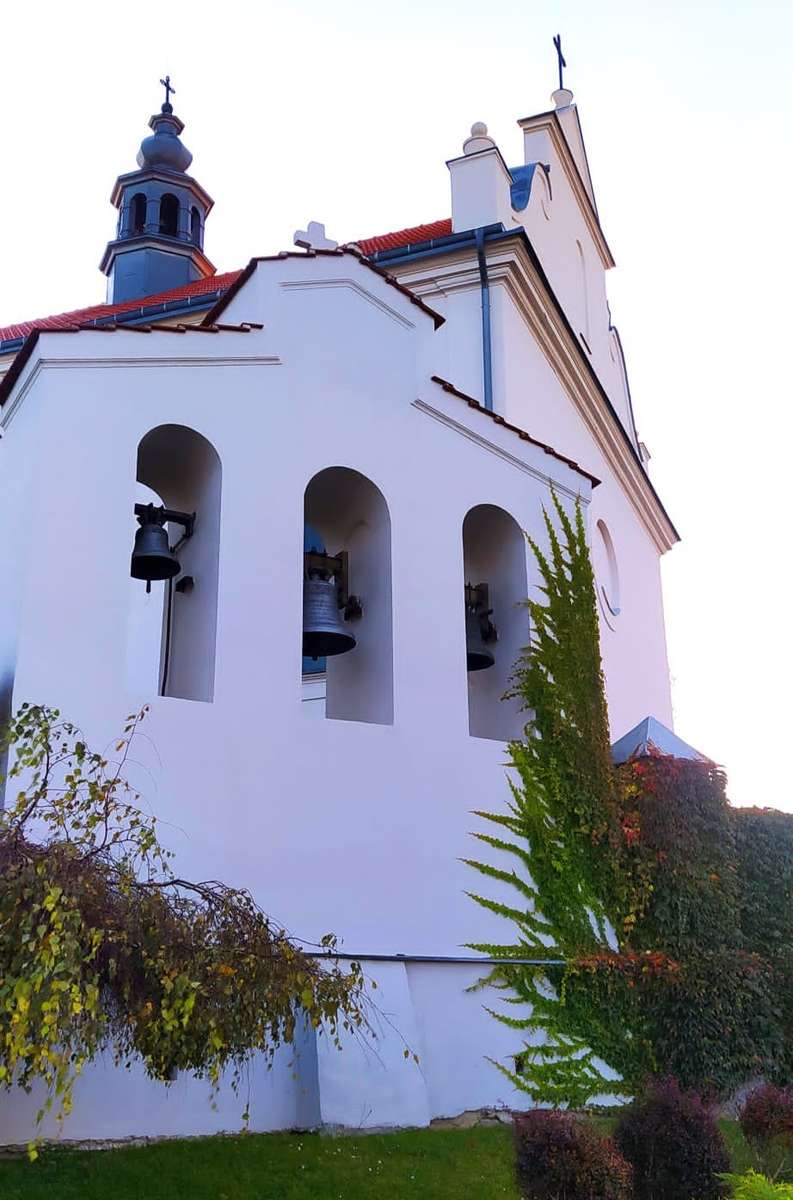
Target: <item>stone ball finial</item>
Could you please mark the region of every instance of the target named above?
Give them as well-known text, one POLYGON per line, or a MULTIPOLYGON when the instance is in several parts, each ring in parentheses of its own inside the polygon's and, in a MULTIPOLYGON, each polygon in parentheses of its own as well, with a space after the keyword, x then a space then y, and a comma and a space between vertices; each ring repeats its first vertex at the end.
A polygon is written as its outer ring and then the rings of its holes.
POLYGON ((481 151, 495 148, 496 143, 488 134, 488 129, 486 123, 479 121, 472 123, 470 135, 463 143, 463 151, 464 155, 470 155, 481 151))

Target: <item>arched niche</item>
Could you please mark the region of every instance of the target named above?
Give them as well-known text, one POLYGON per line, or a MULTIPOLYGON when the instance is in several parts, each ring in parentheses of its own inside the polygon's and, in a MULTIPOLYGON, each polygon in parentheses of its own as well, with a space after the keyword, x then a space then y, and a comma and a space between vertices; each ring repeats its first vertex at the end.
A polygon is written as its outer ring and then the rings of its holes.
POLYGON ((588 350, 591 344, 590 331, 590 305, 588 276, 586 258, 581 242, 576 240, 581 308, 582 318, 582 327, 580 331, 586 341, 588 350))
POLYGON ((601 518, 596 522, 592 555, 597 594, 603 615, 610 629, 614 629, 621 610, 619 566, 612 538, 608 526, 601 518))
POLYGON ((361 600, 362 616, 348 624, 357 644, 352 651, 327 658, 327 685, 325 715, 331 718, 390 725, 393 721, 393 675, 390 516, 385 498, 375 484, 357 471, 338 466, 324 469, 312 478, 305 490, 304 507, 305 526, 318 534, 327 553, 334 556, 346 550, 349 564, 349 591, 361 600))
MULTIPOLYGON (((521 652, 529 643, 529 623, 526 602, 528 595, 525 536, 515 519, 500 507, 483 503, 469 510, 463 522, 463 553, 465 582, 475 585, 487 583, 492 622, 498 631, 498 640, 488 644, 495 660, 494 665, 486 669, 468 672, 469 733, 474 736, 502 741, 521 736, 527 717, 516 700, 503 698, 509 686, 511 674, 521 652)), ((460 596, 460 620, 465 618, 464 596, 460 596)))
MULTIPOLYGON (((211 701, 214 694, 222 463, 209 441, 193 429, 179 425, 162 425, 148 432, 137 447, 137 482, 155 492, 165 507, 186 513, 196 513, 193 533, 176 551, 182 572, 169 584, 151 585, 163 589, 162 636, 160 642, 158 673, 158 694, 192 700, 211 701)), ((176 545, 183 532, 182 528, 175 524, 168 527, 171 546, 176 545)))

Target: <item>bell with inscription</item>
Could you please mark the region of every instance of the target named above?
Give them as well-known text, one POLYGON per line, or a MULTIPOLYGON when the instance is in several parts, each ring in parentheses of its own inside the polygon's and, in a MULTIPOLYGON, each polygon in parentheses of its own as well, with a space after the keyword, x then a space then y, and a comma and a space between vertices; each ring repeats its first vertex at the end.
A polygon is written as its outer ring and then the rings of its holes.
POLYGON ((303 603, 303 655, 313 659, 343 654, 356 647, 356 640, 346 625, 340 608, 338 587, 333 579, 318 577, 312 574, 304 580, 303 603))

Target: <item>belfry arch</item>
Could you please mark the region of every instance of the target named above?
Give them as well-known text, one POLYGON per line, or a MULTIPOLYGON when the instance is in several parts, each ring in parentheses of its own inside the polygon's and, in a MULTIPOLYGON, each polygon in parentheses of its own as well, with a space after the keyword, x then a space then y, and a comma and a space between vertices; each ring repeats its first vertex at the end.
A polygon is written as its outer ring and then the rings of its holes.
POLYGON ((361 616, 347 623, 356 643, 355 649, 327 658, 326 717, 378 724, 391 724, 393 720, 393 652, 391 570, 391 527, 388 506, 382 492, 364 475, 347 467, 336 466, 323 469, 312 478, 304 491, 304 525, 318 534, 328 555, 346 554, 349 573, 349 592, 361 600, 361 616))
MULTIPOLYGON (((176 554, 182 571, 164 585, 162 628, 157 691, 163 696, 211 702, 214 695, 222 468, 219 457, 209 440, 187 426, 167 424, 151 429, 138 445, 136 478, 139 484, 152 491, 166 508, 196 514, 193 530, 188 538, 179 540, 183 531, 177 526, 169 527, 170 544, 179 542, 176 554)), ((139 589, 144 586, 138 580, 132 583, 139 589)))
MULTIPOLYGON (((485 584, 493 623, 497 631, 497 640, 488 644, 495 662, 489 668, 468 672, 469 733, 473 736, 505 741, 520 736, 527 718, 516 700, 503 698, 509 687, 511 674, 521 652, 529 643, 529 620, 525 603, 528 597, 528 589, 525 535, 513 517, 503 509, 491 504, 481 504, 470 509, 463 522, 464 583, 474 585, 485 584)), ((461 605, 460 620, 465 614, 461 605)))

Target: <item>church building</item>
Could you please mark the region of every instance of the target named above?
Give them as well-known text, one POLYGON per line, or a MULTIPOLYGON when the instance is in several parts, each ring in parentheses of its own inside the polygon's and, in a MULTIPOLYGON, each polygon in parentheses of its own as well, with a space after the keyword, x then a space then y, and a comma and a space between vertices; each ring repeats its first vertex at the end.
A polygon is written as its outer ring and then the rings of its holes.
MULTIPOLYGON (((553 92, 551 109, 518 120, 523 151, 506 156, 480 122, 449 160, 450 214, 416 227, 336 244, 316 221, 295 234, 295 247, 254 257, 243 269, 218 273, 205 250, 214 200, 194 176, 168 89, 131 170, 118 177, 110 197, 119 219, 99 265, 108 282, 106 303, 0 328, 0 699, 4 717, 25 701, 56 706, 98 747, 108 744, 135 708, 152 706, 132 770, 183 875, 247 887, 264 910, 311 943, 330 930, 376 984, 381 1025, 374 1050, 352 1042, 340 1052, 308 1032, 251 1079, 251 1129, 417 1126, 470 1109, 521 1102, 491 1063, 519 1051, 519 1037, 485 1012, 486 996, 469 990, 488 966, 465 945, 501 940, 500 920, 469 900, 472 810, 508 804, 504 742, 521 733, 527 716, 504 695, 515 659, 530 637, 525 597, 536 594, 537 572, 524 532, 546 544, 542 515, 553 489, 567 508, 583 505, 593 558, 612 739, 618 757, 649 741, 690 752, 673 733, 659 561, 679 537, 648 474, 648 454, 637 432, 622 346, 607 302, 606 273, 615 265, 598 210, 577 107, 566 87, 553 92)), ((62 1133, 67 1139, 196 1134, 240 1127, 240 1099, 225 1090, 212 1109, 205 1084, 180 1075, 167 1088, 101 1060, 85 1069, 62 1133)), ((28 1139, 41 1097, 0 1093, 0 1144, 28 1139)))

